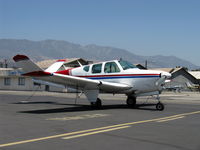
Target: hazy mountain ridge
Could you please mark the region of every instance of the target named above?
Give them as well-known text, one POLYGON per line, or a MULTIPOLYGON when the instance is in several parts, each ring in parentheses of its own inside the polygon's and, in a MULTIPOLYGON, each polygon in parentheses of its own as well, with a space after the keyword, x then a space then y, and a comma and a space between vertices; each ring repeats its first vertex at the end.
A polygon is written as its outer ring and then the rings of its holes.
POLYGON ((58 40, 50 40, 36 41, 32 41, 24 39, 25 40, 7 39, 0 39, 0 53, 1 51, 0 59, 11 59, 14 55, 19 54, 25 54, 35 61, 38 61, 46 59, 53 59, 70 58, 79 57, 92 60, 103 60, 118 59, 122 58, 126 60, 128 60, 133 63, 137 63, 144 64, 146 59, 148 63, 148 66, 153 67, 170 67, 183 66, 192 69, 196 68, 200 68, 200 67, 195 65, 188 61, 178 58, 174 56, 164 56, 160 55, 154 56, 144 56, 136 55, 126 50, 112 47, 104 46, 100 46, 93 44, 84 46, 77 44, 71 43, 66 41, 58 40))

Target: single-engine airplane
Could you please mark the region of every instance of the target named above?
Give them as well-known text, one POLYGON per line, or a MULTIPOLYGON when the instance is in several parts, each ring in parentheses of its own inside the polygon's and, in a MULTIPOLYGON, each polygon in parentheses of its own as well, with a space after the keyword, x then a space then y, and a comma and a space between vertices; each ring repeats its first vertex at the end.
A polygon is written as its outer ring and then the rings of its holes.
POLYGON ((115 60, 96 63, 88 65, 81 66, 76 68, 64 69, 63 65, 66 60, 59 60, 45 70, 42 69, 33 62, 25 55, 17 55, 13 57, 13 58, 17 65, 22 68, 24 72, 23 75, 33 77, 34 79, 66 86, 77 89, 83 91, 91 105, 94 107, 100 108, 102 104, 98 96, 100 92, 118 94, 118 93, 127 95, 127 99, 126 102, 128 106, 135 106, 137 97, 140 96, 157 95, 158 102, 156 105, 156 109, 160 111, 164 109, 164 105, 159 101, 159 95, 163 85, 167 79, 172 76, 168 72, 151 70, 142 70, 137 68, 132 64, 126 61, 122 60, 115 60))

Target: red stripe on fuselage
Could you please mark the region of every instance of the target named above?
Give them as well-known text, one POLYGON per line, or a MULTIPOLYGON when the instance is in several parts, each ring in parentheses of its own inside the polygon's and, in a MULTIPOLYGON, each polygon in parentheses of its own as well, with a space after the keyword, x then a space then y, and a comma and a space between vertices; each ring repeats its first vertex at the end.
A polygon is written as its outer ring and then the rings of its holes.
POLYGON ((114 74, 112 75, 96 75, 82 76, 77 76, 80 77, 110 77, 123 76, 157 76, 161 74, 114 74))
MULTIPOLYGON (((95 77, 110 77, 125 76, 158 76, 161 74, 114 74, 110 75, 93 75, 83 76, 79 75, 81 76, 77 75, 74 75, 74 76, 86 78, 95 77)), ((59 71, 55 73, 66 75, 72 75, 73 76, 71 73, 71 71, 73 68, 70 69, 61 71, 59 71)))

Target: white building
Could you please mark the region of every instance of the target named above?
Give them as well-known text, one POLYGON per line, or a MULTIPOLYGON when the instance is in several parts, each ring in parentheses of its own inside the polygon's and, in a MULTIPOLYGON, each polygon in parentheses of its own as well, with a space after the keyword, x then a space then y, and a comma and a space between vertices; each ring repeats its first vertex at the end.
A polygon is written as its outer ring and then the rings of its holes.
POLYGON ((21 69, 7 68, 0 68, 0 89, 3 90, 34 90, 39 89, 37 90, 41 90, 43 89, 37 86, 39 85, 34 85, 32 78, 23 76, 20 75, 22 71, 21 69))

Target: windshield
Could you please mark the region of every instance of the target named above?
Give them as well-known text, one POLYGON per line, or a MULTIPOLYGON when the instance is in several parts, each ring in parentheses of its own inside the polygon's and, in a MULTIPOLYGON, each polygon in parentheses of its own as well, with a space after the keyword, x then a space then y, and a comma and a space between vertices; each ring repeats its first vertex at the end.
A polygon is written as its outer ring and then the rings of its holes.
POLYGON ((137 68, 137 67, 129 62, 127 61, 121 60, 119 61, 118 61, 124 70, 126 70, 132 68, 137 68))

